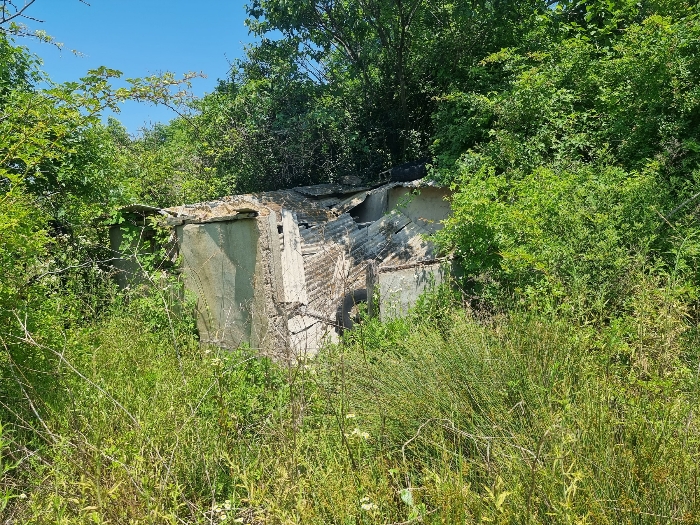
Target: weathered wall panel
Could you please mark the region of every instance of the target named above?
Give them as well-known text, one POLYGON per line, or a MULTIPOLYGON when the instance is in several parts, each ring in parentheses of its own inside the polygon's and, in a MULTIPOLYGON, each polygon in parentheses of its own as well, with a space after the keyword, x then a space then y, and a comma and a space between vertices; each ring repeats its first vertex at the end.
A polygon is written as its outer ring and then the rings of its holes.
POLYGON ((302 242, 295 214, 288 210, 282 209, 282 222, 284 245, 281 255, 282 272, 285 298, 284 302, 289 303, 308 304, 306 285, 306 281, 302 251, 302 242))
POLYGON ((447 218, 451 212, 451 205, 448 199, 452 193, 449 189, 437 187, 422 187, 417 190, 418 194, 411 194, 412 190, 400 186, 388 189, 388 210, 397 209, 410 218, 412 222, 432 234, 442 228, 441 221, 447 218))
POLYGON ((442 262, 428 264, 419 264, 404 266, 379 268, 369 272, 367 280, 368 295, 372 298, 372 313, 376 314, 378 309, 379 317, 383 320, 404 316, 422 294, 449 278, 450 266, 442 262))
POLYGON ((242 343, 252 343, 252 325, 255 294, 255 278, 258 271, 258 230, 256 220, 237 220, 233 221, 186 225, 181 229, 180 250, 182 255, 186 287, 197 296, 198 325, 201 340, 235 348, 242 343))

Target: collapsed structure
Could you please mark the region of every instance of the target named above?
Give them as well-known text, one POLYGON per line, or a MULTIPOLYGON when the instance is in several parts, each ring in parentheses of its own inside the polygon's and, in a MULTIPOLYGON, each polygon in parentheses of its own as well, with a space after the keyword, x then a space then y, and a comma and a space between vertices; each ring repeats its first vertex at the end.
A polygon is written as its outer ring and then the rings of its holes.
MULTIPOLYGON (((315 353, 325 340, 335 338, 338 332, 351 325, 355 306, 369 297, 382 297, 374 309, 382 316, 399 314, 406 310, 429 283, 443 278, 435 246, 427 239, 450 213, 449 190, 422 179, 408 182, 392 182, 372 187, 347 184, 325 184, 254 194, 231 196, 216 201, 163 209, 132 207, 124 210, 163 215, 173 231, 176 251, 181 258, 185 286, 197 299, 197 321, 201 342, 232 348, 247 344, 264 354, 280 359, 290 359, 315 353)), ((123 256, 117 264, 123 285, 134 270, 133 262, 123 256)), ((119 250, 123 231, 116 225, 111 231, 112 247, 119 250)))

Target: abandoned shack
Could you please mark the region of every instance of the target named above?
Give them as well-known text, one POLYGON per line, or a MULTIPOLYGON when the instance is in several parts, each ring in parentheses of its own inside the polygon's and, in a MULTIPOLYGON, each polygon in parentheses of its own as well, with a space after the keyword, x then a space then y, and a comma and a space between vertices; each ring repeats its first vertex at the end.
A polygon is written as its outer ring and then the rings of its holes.
MULTIPOLYGON (((441 222, 450 214, 449 190, 422 179, 408 182, 393 182, 372 186, 359 186, 348 184, 325 184, 223 198, 217 201, 159 209, 135 206, 124 210, 164 217, 173 234, 176 256, 180 255, 185 286, 197 299, 197 324, 202 342, 232 348, 246 344, 273 358, 287 360, 314 354, 326 339, 333 340, 341 330, 352 325, 356 304, 372 298, 371 310, 384 317, 403 314, 429 283, 441 280, 445 276, 434 246, 426 237, 441 227, 441 222)), ((117 263, 119 283, 124 286, 139 273, 134 263, 123 253, 117 263)), ((118 250, 123 240, 122 228, 115 224, 110 233, 113 249, 118 250)))

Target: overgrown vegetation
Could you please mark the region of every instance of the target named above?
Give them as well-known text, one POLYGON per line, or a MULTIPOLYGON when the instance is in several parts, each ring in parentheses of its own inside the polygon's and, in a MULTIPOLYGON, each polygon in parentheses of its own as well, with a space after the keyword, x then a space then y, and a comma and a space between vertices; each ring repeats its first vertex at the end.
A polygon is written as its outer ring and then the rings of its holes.
POLYGON ((658 2, 392 2, 377 0, 308 3, 264 0, 249 5, 250 29, 262 38, 214 93, 191 105, 192 113, 131 138, 116 120, 101 124, 100 112, 126 98, 177 103, 185 99, 172 76, 134 81, 129 89, 113 90, 108 81, 120 73, 103 67, 76 83, 53 86, 40 71, 40 63, 8 35, 31 34, 24 26, 0 32, 0 522, 9 524, 158 523, 698 523, 700 360, 698 326, 700 166, 700 17, 694 4, 673 0, 658 2), (173 205, 235 193, 339 179, 348 173, 370 178, 394 163, 430 156, 432 175, 455 188, 454 213, 436 239, 463 267, 459 281, 424 298, 406 320, 367 320, 310 362, 274 364, 245 348, 230 352, 199 346, 190 306, 177 278, 147 265, 151 284, 118 291, 110 280, 106 219, 124 203, 173 205))

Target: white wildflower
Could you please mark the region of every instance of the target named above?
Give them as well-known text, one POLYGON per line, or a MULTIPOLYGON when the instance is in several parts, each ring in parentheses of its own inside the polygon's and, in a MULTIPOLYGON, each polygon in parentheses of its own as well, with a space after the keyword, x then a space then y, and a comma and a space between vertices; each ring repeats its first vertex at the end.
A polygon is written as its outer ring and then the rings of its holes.
POLYGON ((372 502, 371 501, 369 497, 363 497, 360 501, 360 506, 362 510, 369 512, 373 511, 378 509, 378 506, 372 502))
POLYGON ((353 431, 352 430, 351 436, 355 436, 360 438, 363 439, 367 439, 370 437, 368 432, 360 430, 360 429, 356 427, 353 431))

